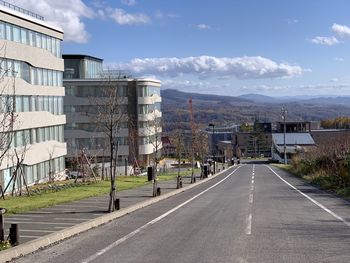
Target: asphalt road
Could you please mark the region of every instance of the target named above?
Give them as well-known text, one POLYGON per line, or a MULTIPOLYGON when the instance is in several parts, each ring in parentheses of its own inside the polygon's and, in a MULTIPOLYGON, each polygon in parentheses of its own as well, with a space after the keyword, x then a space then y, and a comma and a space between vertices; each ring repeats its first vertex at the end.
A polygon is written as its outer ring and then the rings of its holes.
POLYGON ((17 260, 15 262, 124 262, 164 262, 168 263, 201 262, 350 262, 350 203, 317 189, 275 168, 261 164, 246 164, 227 170, 221 175, 206 183, 178 195, 137 211, 101 227, 94 229, 54 246, 17 260))

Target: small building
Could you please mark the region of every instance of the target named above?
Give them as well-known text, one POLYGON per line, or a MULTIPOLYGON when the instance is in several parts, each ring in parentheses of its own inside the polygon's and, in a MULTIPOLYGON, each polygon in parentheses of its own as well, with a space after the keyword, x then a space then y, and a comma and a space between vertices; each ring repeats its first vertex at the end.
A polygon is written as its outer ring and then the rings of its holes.
POLYGON ((297 153, 305 153, 316 147, 316 144, 312 137, 310 133, 304 133, 298 132, 300 133, 272 133, 272 144, 271 153, 272 159, 283 163, 284 157, 284 145, 286 148, 287 160, 290 160, 293 155, 297 153))

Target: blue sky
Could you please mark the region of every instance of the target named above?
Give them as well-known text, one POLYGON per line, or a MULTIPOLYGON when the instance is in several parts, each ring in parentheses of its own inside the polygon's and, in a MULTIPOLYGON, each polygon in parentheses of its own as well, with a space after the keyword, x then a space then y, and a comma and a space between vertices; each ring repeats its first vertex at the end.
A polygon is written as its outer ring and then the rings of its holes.
POLYGON ((327 1, 323 0, 195 0, 75 0, 58 1, 54 0, 12 0, 15 4, 44 15, 46 20, 58 24, 65 30, 64 53, 86 54, 103 58, 109 68, 124 69, 136 76, 152 76, 163 81, 163 88, 174 88, 184 91, 228 95, 239 95, 249 93, 255 93, 276 96, 303 95, 350 95, 350 1, 346 0, 327 1))

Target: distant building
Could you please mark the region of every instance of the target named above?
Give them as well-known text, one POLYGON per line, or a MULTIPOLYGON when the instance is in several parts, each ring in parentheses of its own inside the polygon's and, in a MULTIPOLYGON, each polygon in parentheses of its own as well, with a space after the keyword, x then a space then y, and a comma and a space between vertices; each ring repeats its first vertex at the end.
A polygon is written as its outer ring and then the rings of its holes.
MULTIPOLYGON (((64 159, 66 152, 66 145, 64 141, 63 129, 66 119, 63 110, 63 98, 65 93, 62 80, 64 65, 61 55, 61 44, 63 37, 63 32, 61 28, 53 26, 45 21, 43 17, 31 12, 0 0, 0 66, 1 78, 0 85, 2 104, 7 96, 13 96, 11 89, 7 89, 8 85, 14 85, 15 89, 13 105, 16 113, 14 125, 14 134, 10 150, 1 164, 0 171, 0 184, 3 188, 9 181, 14 170, 15 162, 15 149, 20 155, 26 147, 26 152, 23 163, 25 176, 27 184, 32 184, 49 180, 49 176, 57 178, 64 175, 65 164, 64 159)), ((2 107, 3 113, 7 110, 2 107)))
POLYGON ((272 133, 272 144, 271 153, 272 159, 281 162, 284 160, 284 145, 286 146, 286 150, 287 160, 290 160, 292 156, 297 153, 305 153, 315 148, 316 146, 315 142, 312 137, 310 133, 305 133, 299 132, 297 133, 272 133))
POLYGON ((67 124, 65 127, 65 137, 68 147, 67 159, 73 160, 79 153, 83 149, 97 160, 97 162, 104 162, 105 158, 109 156, 108 144, 106 136, 100 128, 87 112, 93 113, 96 106, 91 99, 102 97, 101 88, 107 85, 115 87, 118 93, 124 100, 124 105, 127 110, 128 120, 122 123, 119 133, 117 135, 119 144, 118 159, 118 165, 124 165, 126 159, 129 165, 147 165, 151 163, 154 157, 155 147, 155 141, 159 141, 158 155, 161 149, 161 136, 159 132, 161 128, 156 132, 153 126, 156 123, 160 124, 162 115, 160 106, 161 102, 160 89, 161 85, 160 81, 152 79, 136 79, 118 72, 109 71, 107 72, 102 70, 103 60, 95 57, 83 55, 63 55, 65 65, 64 84, 66 91, 66 96, 64 102, 65 112, 67 116, 67 124))

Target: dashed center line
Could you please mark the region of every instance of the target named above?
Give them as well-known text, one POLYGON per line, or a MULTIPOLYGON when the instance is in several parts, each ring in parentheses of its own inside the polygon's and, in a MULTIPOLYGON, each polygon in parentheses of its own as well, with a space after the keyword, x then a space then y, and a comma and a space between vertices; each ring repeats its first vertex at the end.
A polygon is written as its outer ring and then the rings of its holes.
POLYGON ((247 235, 251 235, 252 231, 252 221, 253 217, 252 212, 252 207, 254 200, 254 191, 255 173, 255 165, 253 165, 252 174, 251 184, 249 198, 249 214, 247 218, 247 222, 246 233, 247 235))

